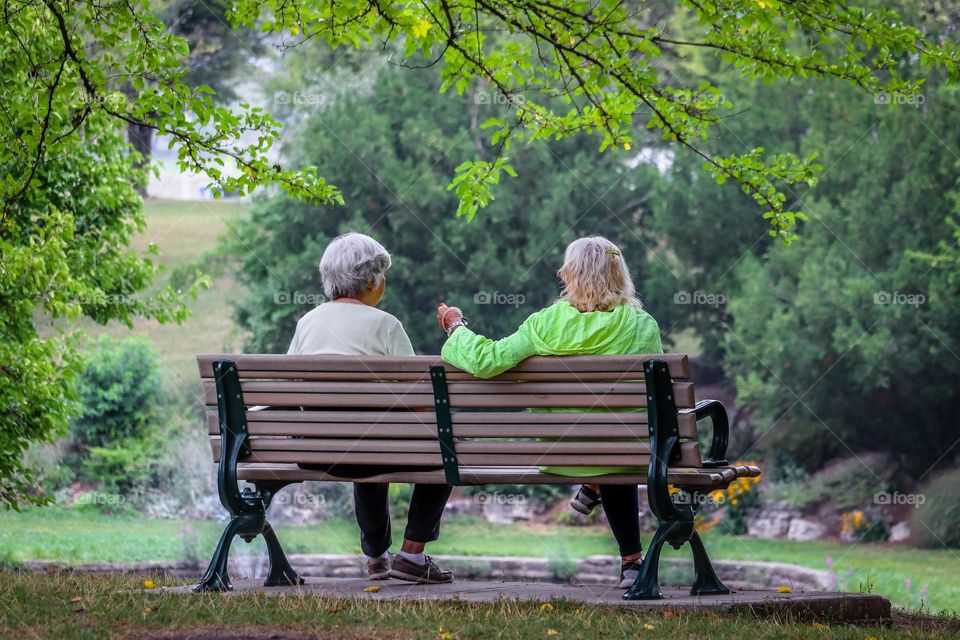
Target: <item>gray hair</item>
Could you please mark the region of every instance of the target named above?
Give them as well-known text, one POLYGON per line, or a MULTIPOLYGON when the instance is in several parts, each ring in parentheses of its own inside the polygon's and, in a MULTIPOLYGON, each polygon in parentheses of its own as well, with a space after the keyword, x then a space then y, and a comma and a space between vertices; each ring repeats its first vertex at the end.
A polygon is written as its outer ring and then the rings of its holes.
POLYGON ((381 244, 369 236, 354 232, 350 232, 333 239, 324 252, 319 265, 325 294, 331 300, 344 297, 361 298, 368 289, 379 286, 392 263, 390 255, 381 244))

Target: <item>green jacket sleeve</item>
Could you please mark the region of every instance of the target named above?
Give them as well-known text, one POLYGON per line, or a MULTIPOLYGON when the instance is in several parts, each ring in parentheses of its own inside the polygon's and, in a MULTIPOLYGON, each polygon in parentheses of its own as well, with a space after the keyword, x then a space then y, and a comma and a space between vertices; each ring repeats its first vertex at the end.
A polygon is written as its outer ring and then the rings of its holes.
POLYGON ((490 378, 510 369, 527 358, 536 354, 534 346, 524 333, 524 327, 522 326, 517 332, 500 340, 493 340, 477 334, 466 327, 459 328, 448 338, 441 350, 441 358, 450 364, 481 378, 490 378))

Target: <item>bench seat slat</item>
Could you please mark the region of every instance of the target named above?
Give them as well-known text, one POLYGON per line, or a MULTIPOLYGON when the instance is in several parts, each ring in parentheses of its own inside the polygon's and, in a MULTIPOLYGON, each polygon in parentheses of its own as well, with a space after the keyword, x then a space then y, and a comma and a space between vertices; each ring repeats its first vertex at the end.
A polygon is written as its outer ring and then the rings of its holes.
MULTIPOLYGON (((237 469, 240 480, 327 481, 360 482, 414 482, 428 484, 446 484, 443 471, 438 470, 379 474, 363 478, 345 478, 317 470, 302 469, 294 465, 242 465, 237 469)), ((469 485, 494 484, 581 484, 584 478, 546 474, 533 467, 461 467, 461 481, 469 485)), ((740 477, 755 477, 760 475, 760 470, 757 466, 739 465, 706 470, 702 469, 675 467, 669 470, 669 481, 674 484, 722 488, 740 477)), ((615 474, 603 477, 603 484, 646 484, 646 474, 615 474)))
MULTIPOLYGON (((230 360, 236 363, 241 378, 250 377, 255 371, 282 372, 308 371, 314 376, 330 373, 336 374, 345 373, 353 375, 359 372, 376 376, 383 374, 383 379, 398 379, 397 374, 413 374, 415 379, 428 379, 430 366, 445 364, 450 380, 461 371, 446 364, 437 356, 390 357, 374 356, 295 356, 276 354, 200 354, 198 360, 201 378, 213 378, 212 363, 217 360, 230 360)), ((605 356, 571 356, 559 358, 532 357, 521 363, 510 372, 511 377, 521 376, 528 373, 557 373, 583 379, 583 374, 605 374, 615 379, 622 379, 624 373, 642 374, 644 361, 654 357, 667 362, 671 377, 677 379, 689 379, 692 375, 686 354, 654 354, 648 355, 605 356)))

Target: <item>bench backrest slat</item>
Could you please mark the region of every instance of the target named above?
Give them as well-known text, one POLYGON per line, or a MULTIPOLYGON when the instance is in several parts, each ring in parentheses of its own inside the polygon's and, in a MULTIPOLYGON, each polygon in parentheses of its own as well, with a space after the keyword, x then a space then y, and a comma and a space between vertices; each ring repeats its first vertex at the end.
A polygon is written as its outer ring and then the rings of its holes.
MULTIPOLYGON (((448 384, 452 408, 478 408, 491 407, 514 408, 559 408, 566 407, 597 408, 642 408, 647 406, 646 385, 636 382, 511 382, 461 381, 448 384)), ((279 381, 243 380, 241 386, 247 404, 268 405, 274 407, 379 408, 413 409, 434 407, 433 387, 428 382, 310 381, 279 381)), ((694 388, 691 382, 673 383, 674 401, 679 408, 694 407, 694 388)), ((205 404, 215 404, 218 396, 213 379, 203 381, 205 404)))
MULTIPOLYGON (((303 464, 438 467, 441 461, 430 367, 442 363, 436 356, 393 358, 339 356, 232 355, 212 354, 198 356, 213 457, 219 459, 220 427, 216 408, 218 391, 212 365, 217 359, 234 361, 244 401, 249 453, 239 459, 245 465, 303 464), (268 405, 266 410, 249 411, 253 405, 268 405)), ((444 364, 457 459, 461 467, 600 466, 642 468, 650 462, 648 400, 643 363, 652 358, 666 360, 670 374, 669 401, 679 408, 694 407, 695 395, 687 357, 681 354, 657 355, 530 358, 515 369, 491 380, 480 380, 444 364)), ((694 414, 678 414, 679 456, 671 465, 702 467, 694 414)))
MULTIPOLYGON (((213 361, 227 359, 236 363, 241 378, 289 378, 293 372, 299 372, 298 378, 320 380, 378 379, 393 380, 429 380, 429 367, 437 365, 445 365, 448 380, 475 378, 445 363, 437 356, 384 357, 364 356, 300 356, 265 354, 202 354, 197 356, 201 378, 213 378, 213 361)), ((684 354, 661 354, 655 355, 600 356, 571 356, 560 358, 530 358, 493 380, 528 379, 527 376, 547 375, 566 376, 575 380, 643 379, 643 361, 654 357, 668 363, 671 378, 675 380, 690 380, 691 374, 688 357, 684 354)))
MULTIPOLYGON (((253 436, 287 435, 291 436, 408 439, 436 439, 437 434, 434 414, 425 412, 329 411, 248 411, 246 415, 249 434, 253 436)), ((588 428, 591 437, 615 438, 630 437, 647 438, 647 413, 535 413, 509 412, 456 412, 452 417, 457 437, 472 438, 583 438, 582 430, 588 428)), ((678 416, 679 435, 683 438, 697 438, 695 416, 691 413, 678 416)), ((206 411, 209 436, 219 435, 219 421, 216 411, 206 411)))

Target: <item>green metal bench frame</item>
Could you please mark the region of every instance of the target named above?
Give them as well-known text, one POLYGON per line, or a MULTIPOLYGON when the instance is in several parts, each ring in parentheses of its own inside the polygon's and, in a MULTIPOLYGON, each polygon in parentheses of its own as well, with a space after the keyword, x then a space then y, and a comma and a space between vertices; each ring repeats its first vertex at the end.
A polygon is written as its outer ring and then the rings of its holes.
MULTIPOLYGON (((623 595, 623 600, 649 600, 662 598, 658 575, 660 556, 664 544, 668 543, 678 551, 685 543, 689 542, 694 562, 694 580, 690 595, 723 595, 731 592, 717 577, 695 525, 696 510, 707 492, 697 487, 677 486, 683 499, 674 501, 669 492, 668 475, 669 462, 677 457, 679 442, 677 415, 667 363, 659 360, 649 360, 644 363, 646 388, 648 395, 648 419, 651 459, 648 469, 647 488, 648 503, 651 511, 658 521, 658 526, 644 559, 638 576, 634 583, 623 595)), ((724 465, 729 426, 725 410, 719 401, 710 401, 698 404, 693 410, 698 418, 710 417, 713 424, 712 441, 705 467, 709 462, 712 467, 724 465)))
MULTIPOLYGON (((658 576, 660 556, 664 543, 678 550, 686 543, 690 544, 694 565, 693 595, 718 595, 731 593, 716 575, 694 523, 698 507, 706 495, 717 488, 677 485, 679 499, 671 498, 668 481, 669 464, 679 458, 678 410, 674 400, 668 365, 665 361, 652 359, 644 362, 649 418, 650 462, 647 473, 647 494, 650 509, 659 522, 635 583, 622 595, 625 600, 662 599, 658 576)), ((233 538, 238 536, 250 544, 259 534, 264 537, 269 555, 269 570, 263 586, 298 585, 304 581, 291 567, 265 514, 278 490, 296 481, 251 481, 255 488, 240 489, 236 470, 239 459, 249 453, 245 406, 238 373, 232 360, 214 361, 221 443, 221 451, 218 470, 218 490, 221 502, 231 515, 205 574, 194 587, 194 591, 226 591, 232 588, 228 575, 227 562, 233 538)), ((448 483, 455 486, 460 484, 444 367, 431 368, 442 461, 448 483)), ((725 459, 729 427, 725 409, 720 402, 711 399, 683 412, 695 412, 697 420, 709 418, 713 426, 711 446, 703 467, 712 468, 728 465, 725 459)), ((602 477, 591 478, 602 483, 602 477)))
POLYGON ((227 591, 232 589, 227 567, 229 552, 234 537, 239 536, 249 544, 259 535, 263 536, 268 550, 269 568, 264 586, 296 585, 303 583, 303 579, 292 569, 272 528, 266 518, 266 513, 275 494, 290 482, 279 481, 254 481, 256 490, 248 489, 240 490, 237 475, 237 464, 240 457, 249 454, 248 435, 243 397, 239 377, 233 361, 216 361, 214 365, 217 393, 220 433, 222 446, 218 470, 218 491, 221 502, 230 514, 231 518, 222 534, 206 573, 194 587, 193 591, 227 591))

